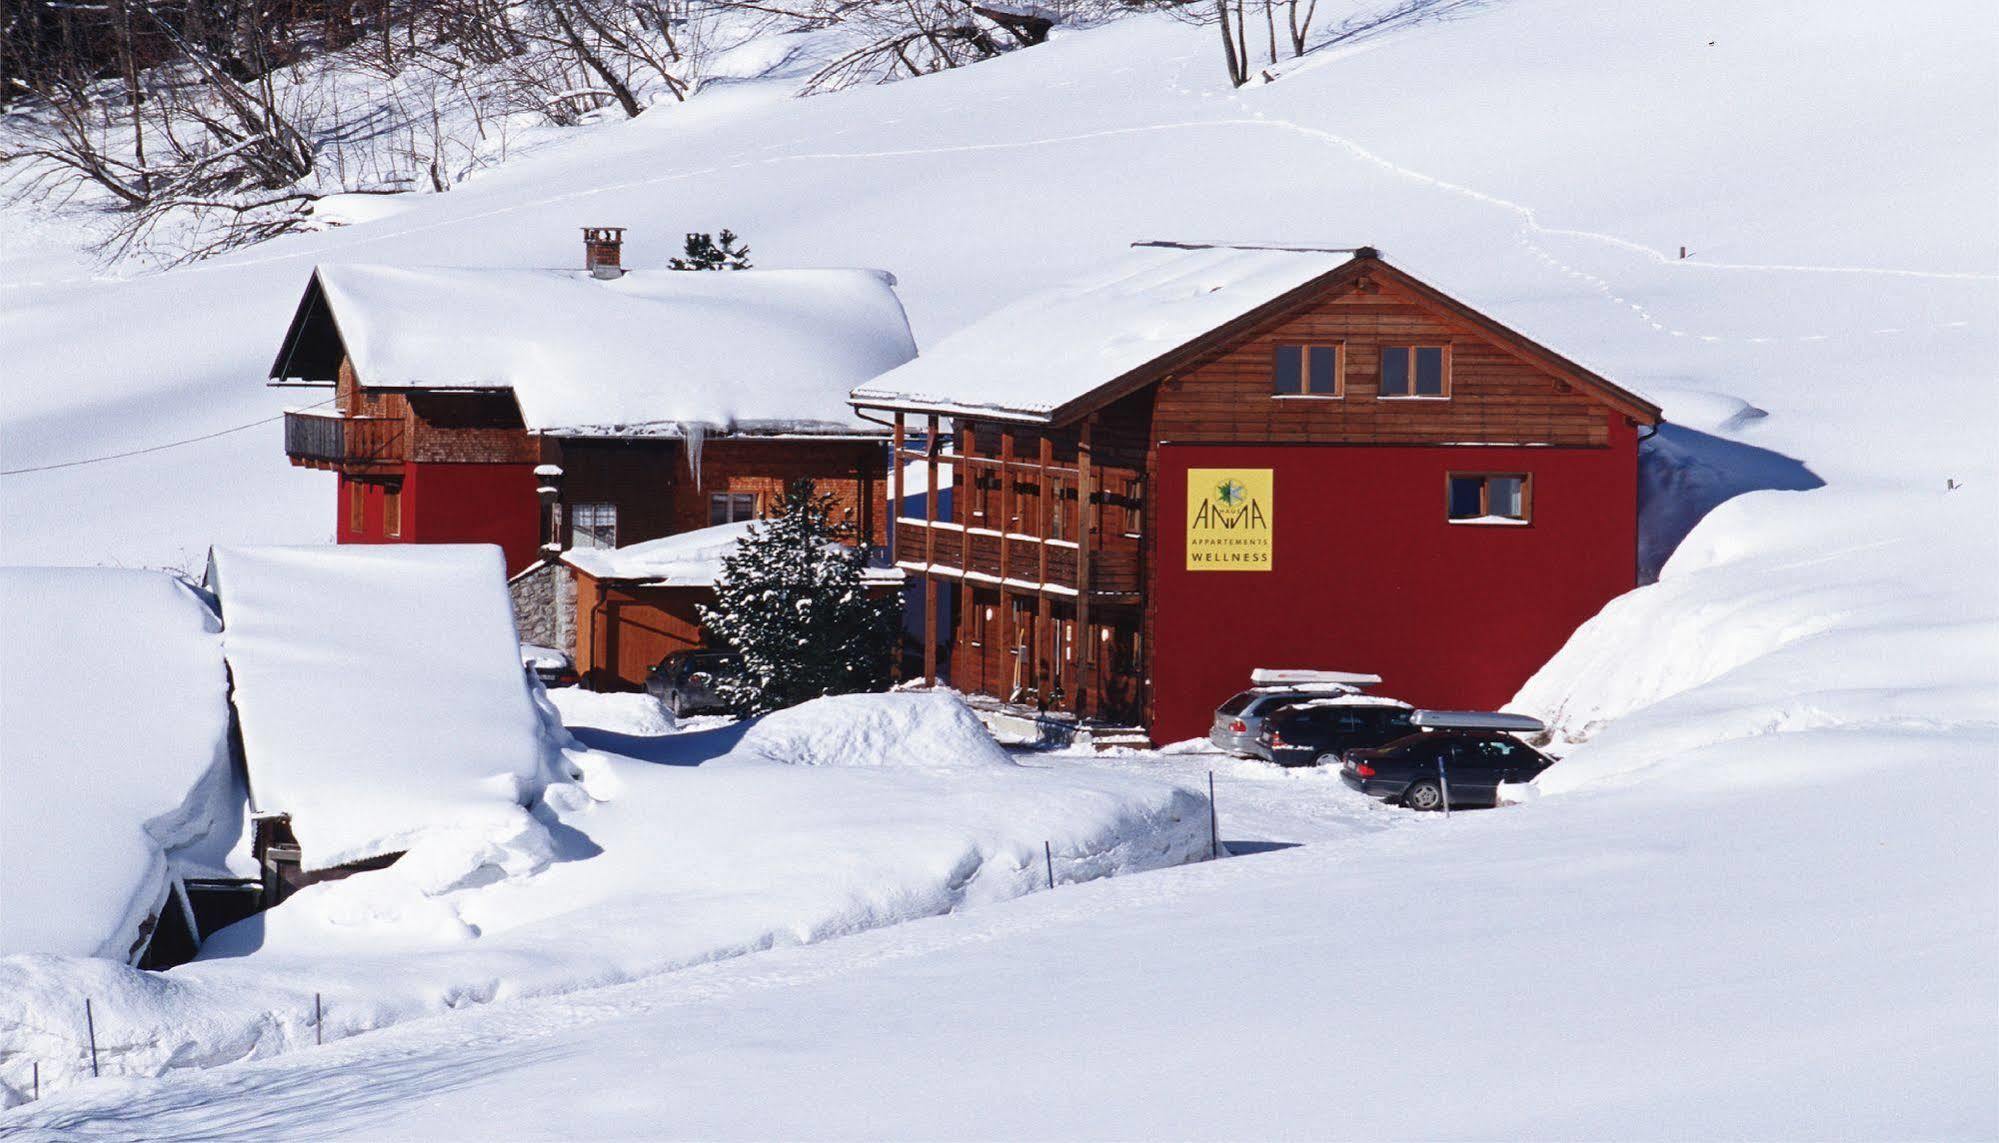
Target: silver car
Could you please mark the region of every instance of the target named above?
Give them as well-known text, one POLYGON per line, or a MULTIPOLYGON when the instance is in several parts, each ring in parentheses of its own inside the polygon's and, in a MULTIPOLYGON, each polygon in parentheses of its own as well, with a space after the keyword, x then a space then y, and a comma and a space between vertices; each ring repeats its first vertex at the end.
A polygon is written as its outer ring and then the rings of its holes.
POLYGON ((1238 693, 1217 708, 1209 737, 1212 743, 1223 751, 1247 757, 1258 756, 1257 740, 1264 726, 1264 720, 1277 711, 1293 705, 1318 699, 1328 699, 1357 693, 1356 688, 1337 684, 1322 685, 1284 685, 1255 687, 1238 693))

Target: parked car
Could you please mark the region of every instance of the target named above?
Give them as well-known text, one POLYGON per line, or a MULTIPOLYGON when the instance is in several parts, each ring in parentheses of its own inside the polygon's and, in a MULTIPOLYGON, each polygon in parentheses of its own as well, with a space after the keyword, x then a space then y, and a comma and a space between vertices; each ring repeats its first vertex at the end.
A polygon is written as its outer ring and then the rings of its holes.
POLYGON ((1344 754, 1340 774, 1346 784, 1368 795, 1418 810, 1443 809, 1447 791, 1450 807, 1487 807, 1496 804, 1497 788, 1502 783, 1527 783, 1555 761, 1507 732, 1485 730, 1441 730, 1411 734, 1380 747, 1351 749, 1344 754))
POLYGON ((1351 694, 1333 697, 1317 698, 1277 709, 1267 716, 1251 745, 1251 755, 1285 766, 1338 765, 1345 750, 1383 745, 1413 732, 1410 704, 1387 698, 1351 694))
POLYGON ((671 653, 649 670, 645 689, 677 717, 694 714, 726 712, 727 708, 717 695, 717 680, 738 671, 738 660, 732 653, 723 651, 696 650, 671 653))
POLYGON ((1257 741, 1267 719, 1279 711, 1311 701, 1336 698, 1357 693, 1352 686, 1325 684, 1321 685, 1280 685, 1258 686, 1237 693, 1215 710, 1209 740, 1223 751, 1247 757, 1259 756, 1257 741))
POLYGON ((524 668, 538 678, 548 688, 574 686, 579 682, 579 677, 572 658, 566 653, 558 649, 539 645, 523 643, 519 647, 524 668))

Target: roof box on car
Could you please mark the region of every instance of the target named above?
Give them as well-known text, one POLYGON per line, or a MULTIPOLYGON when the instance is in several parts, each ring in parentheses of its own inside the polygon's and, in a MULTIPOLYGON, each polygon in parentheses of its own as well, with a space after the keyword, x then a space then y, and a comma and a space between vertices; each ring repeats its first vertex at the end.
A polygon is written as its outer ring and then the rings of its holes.
POLYGON ((1339 685, 1361 687, 1376 685, 1383 681, 1379 675, 1352 672, 1294 669, 1277 669, 1259 668, 1251 671, 1251 683, 1257 686, 1290 685, 1339 685))
POLYGON ((1539 733, 1546 729, 1545 724, 1530 716, 1499 712, 1418 710, 1411 717, 1411 724, 1426 730, 1443 730, 1502 731, 1528 733, 1539 733))

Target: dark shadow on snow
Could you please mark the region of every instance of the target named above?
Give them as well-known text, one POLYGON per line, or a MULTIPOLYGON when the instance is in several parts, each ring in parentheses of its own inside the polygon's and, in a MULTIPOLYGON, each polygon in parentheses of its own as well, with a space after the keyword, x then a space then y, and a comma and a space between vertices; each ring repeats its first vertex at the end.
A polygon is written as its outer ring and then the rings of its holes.
POLYGON ((751 719, 708 730, 654 736, 632 735, 586 727, 570 727, 570 733, 586 747, 661 765, 697 766, 734 748, 755 720, 751 719))
MULTIPOLYGON (((1675 424, 1664 424, 1641 447, 1639 498, 1639 570, 1641 582, 1650 583, 1692 529, 1713 509, 1738 495, 1763 490, 1805 491, 1822 487, 1825 482, 1802 463, 1788 456, 1675 424)), ((1749 418, 1761 418, 1761 410, 1751 410, 1749 418)))
POLYGON ((1244 856, 1301 847, 1301 843, 1293 843, 1277 841, 1241 841, 1223 840, 1221 844, 1231 856, 1244 856))

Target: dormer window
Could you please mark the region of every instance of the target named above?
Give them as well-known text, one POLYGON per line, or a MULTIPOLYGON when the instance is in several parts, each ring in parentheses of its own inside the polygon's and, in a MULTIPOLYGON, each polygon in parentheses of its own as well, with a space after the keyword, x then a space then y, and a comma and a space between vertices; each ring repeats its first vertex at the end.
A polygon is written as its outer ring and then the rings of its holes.
POLYGON ((1384 398, 1448 398, 1450 393, 1450 355, 1448 346, 1384 346, 1381 351, 1379 395, 1384 398))
POLYGON ((1339 343, 1321 344, 1278 344, 1275 349, 1273 383, 1273 395, 1279 397, 1338 397, 1343 395, 1344 346, 1339 343))

